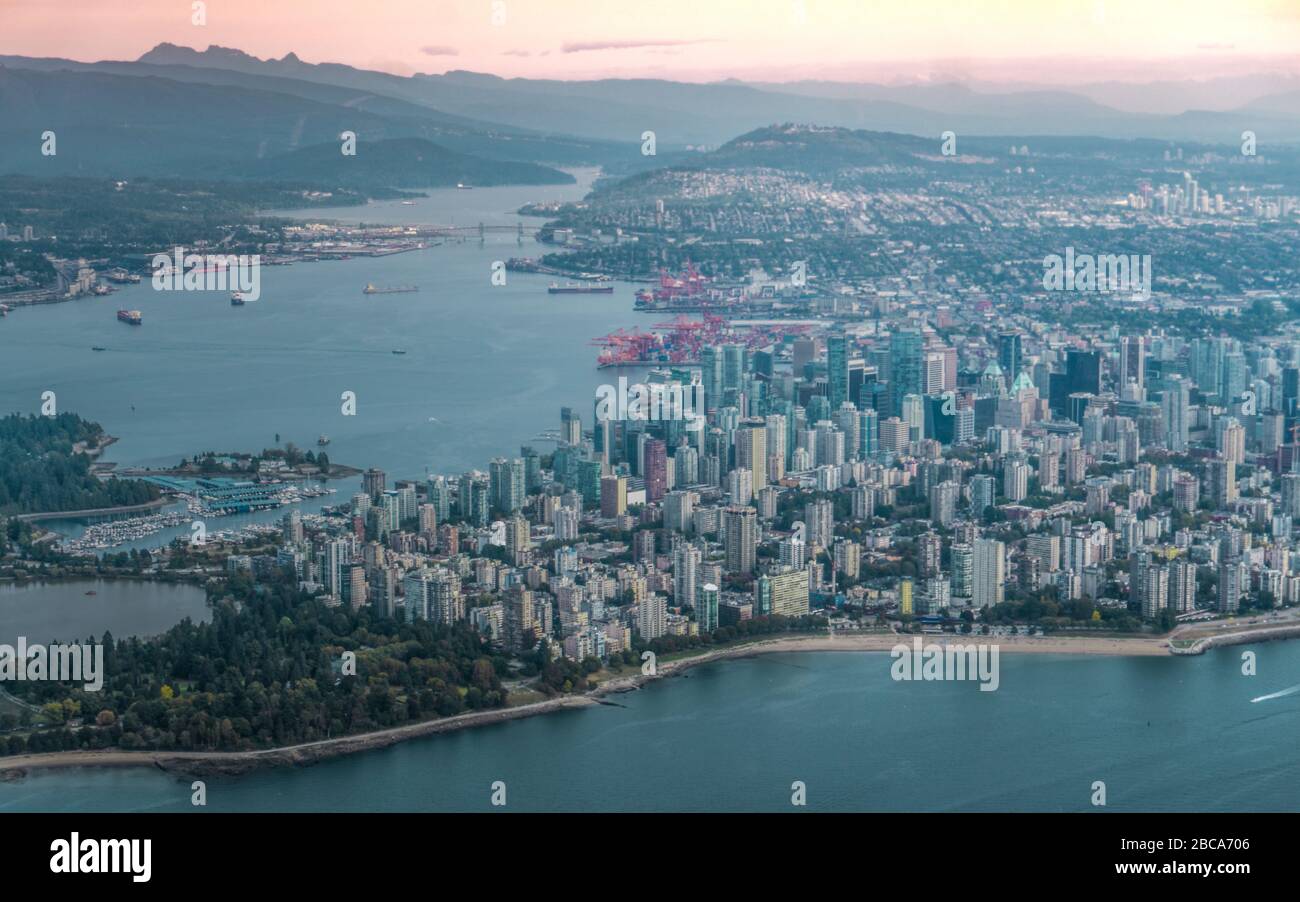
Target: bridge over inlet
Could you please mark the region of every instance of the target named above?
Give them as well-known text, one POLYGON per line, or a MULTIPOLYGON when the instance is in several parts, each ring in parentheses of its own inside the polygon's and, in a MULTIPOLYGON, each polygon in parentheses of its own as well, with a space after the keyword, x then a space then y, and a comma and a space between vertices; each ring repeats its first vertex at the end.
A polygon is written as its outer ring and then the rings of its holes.
POLYGON ((521 239, 527 236, 535 237, 542 229, 538 226, 526 226, 521 222, 514 225, 486 225, 481 222, 476 225, 470 226, 440 225, 411 225, 410 229, 422 237, 484 237, 489 234, 514 234, 521 239))

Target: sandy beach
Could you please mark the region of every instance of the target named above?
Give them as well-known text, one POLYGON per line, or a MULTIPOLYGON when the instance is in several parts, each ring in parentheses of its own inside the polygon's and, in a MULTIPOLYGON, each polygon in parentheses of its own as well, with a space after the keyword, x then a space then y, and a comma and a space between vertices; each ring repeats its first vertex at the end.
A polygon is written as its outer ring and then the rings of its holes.
MULTIPOLYGON (((602 696, 633 691, 652 680, 663 679, 692 668, 726 659, 778 653, 815 652, 889 652, 896 644, 911 644, 916 635, 885 633, 831 636, 820 633, 781 637, 722 648, 687 657, 659 662, 653 675, 642 674, 638 667, 626 676, 609 677, 585 695, 559 697, 514 707, 474 712, 382 730, 273 749, 240 752, 126 751, 119 750, 54 752, 0 758, 0 781, 21 779, 32 771, 76 767, 153 767, 179 775, 198 776, 219 774, 236 775, 264 767, 307 765, 339 756, 386 747, 409 739, 603 703, 602 696)), ((1170 656, 1169 637, 1099 637, 952 636, 920 635, 925 644, 937 643, 997 645, 1002 653, 1139 656, 1170 656)), ((1282 638, 1300 633, 1300 625, 1290 624, 1268 629, 1240 630, 1203 638, 1194 654, 1211 645, 1282 638)))

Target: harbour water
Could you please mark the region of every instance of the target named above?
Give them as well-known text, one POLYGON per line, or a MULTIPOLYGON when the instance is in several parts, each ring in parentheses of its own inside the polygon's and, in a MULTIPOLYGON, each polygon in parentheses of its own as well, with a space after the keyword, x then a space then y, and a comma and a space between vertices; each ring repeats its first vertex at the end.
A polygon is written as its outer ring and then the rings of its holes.
MULTIPOLYGON (((325 450, 334 462, 384 469, 396 477, 419 478, 429 471, 451 473, 485 467, 493 456, 517 454, 521 443, 552 450, 534 437, 558 427, 560 406, 571 405, 590 418, 596 386, 608 378, 594 367, 597 351, 590 339, 622 327, 648 324, 632 312, 633 287, 619 284, 613 295, 547 295, 548 276, 510 273, 506 286, 490 284, 492 262, 545 253, 545 246, 510 234, 488 233, 482 242, 477 238, 385 257, 261 267, 261 300, 235 308, 226 292, 155 292, 146 281, 106 297, 14 311, 0 326, 0 410, 36 413, 44 391, 55 391, 59 408, 97 421, 120 439, 105 456, 120 465, 167 466, 203 451, 256 451, 282 440, 313 451, 322 432, 333 439, 325 450), (420 286, 417 294, 363 295, 361 289, 368 284, 420 286), (130 327, 115 320, 117 308, 140 309, 144 325, 130 327), (350 390, 356 397, 356 415, 344 416, 340 396, 350 390)), ((312 213, 312 218, 335 216, 354 220, 509 225, 521 220, 512 211, 533 200, 582 197, 591 180, 588 172, 577 185, 434 191, 411 207, 394 202, 312 213)))
POLYGON ((65 771, 0 785, 0 811, 36 810, 313 811, 489 811, 493 782, 506 783, 507 811, 791 811, 792 783, 805 783, 809 811, 1182 811, 1293 810, 1300 806, 1300 695, 1251 704, 1251 697, 1300 683, 1300 643, 1257 645, 1259 676, 1241 675, 1241 648, 1222 648, 1196 658, 1003 655, 1001 686, 987 693, 968 682, 895 682, 889 678, 890 657, 883 653, 793 653, 717 662, 612 698, 616 704, 595 706, 421 739, 304 768, 263 771, 237 778, 208 778, 207 809, 192 808, 189 782, 151 769, 65 771), (1097 781, 1105 783, 1106 808, 1092 805, 1097 781))
MULTIPOLYGON (((633 286, 619 283, 612 295, 547 295, 548 276, 509 272, 506 286, 491 285, 491 264, 516 256, 539 256, 548 249, 528 237, 490 233, 394 256, 262 267, 261 300, 232 308, 227 292, 155 292, 146 280, 109 296, 14 312, 0 325, 0 411, 36 413, 44 391, 55 391, 58 408, 97 421, 119 439, 104 456, 120 466, 174 466, 183 458, 207 451, 258 451, 280 442, 327 453, 333 462, 385 469, 391 479, 486 468, 489 461, 530 444, 544 453, 555 447, 540 434, 558 429, 560 406, 573 406, 589 424, 597 386, 612 377, 596 369, 592 337, 648 322, 633 313, 633 286), (415 294, 363 295, 365 284, 420 286, 415 294), (117 308, 140 309, 144 325, 132 328, 115 320, 117 308), (357 412, 343 415, 342 393, 354 392, 357 412), (322 433, 332 440, 323 450, 316 445, 322 433)), ((515 214, 524 203, 584 197, 596 173, 584 170, 575 185, 431 191, 410 206, 393 201, 291 215, 349 222, 413 222, 444 225, 539 225, 543 220, 515 214)), ((349 498, 360 480, 336 480, 337 495, 293 505, 306 513, 349 498)), ((122 545, 121 549, 158 547, 189 531, 179 525, 122 545)), ((278 519, 286 509, 216 519, 215 528, 231 528, 278 519)), ((43 524, 71 538, 84 531, 84 522, 57 520, 43 524)))

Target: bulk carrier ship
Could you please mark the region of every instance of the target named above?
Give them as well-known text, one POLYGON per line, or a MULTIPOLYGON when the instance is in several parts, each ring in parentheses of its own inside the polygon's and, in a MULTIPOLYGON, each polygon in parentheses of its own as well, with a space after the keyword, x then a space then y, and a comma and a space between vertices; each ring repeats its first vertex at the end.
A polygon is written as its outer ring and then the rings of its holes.
POLYGON ((583 284, 567 283, 562 286, 552 282, 548 288, 548 293, 553 295, 558 294, 612 294, 614 289, 612 285, 583 284))

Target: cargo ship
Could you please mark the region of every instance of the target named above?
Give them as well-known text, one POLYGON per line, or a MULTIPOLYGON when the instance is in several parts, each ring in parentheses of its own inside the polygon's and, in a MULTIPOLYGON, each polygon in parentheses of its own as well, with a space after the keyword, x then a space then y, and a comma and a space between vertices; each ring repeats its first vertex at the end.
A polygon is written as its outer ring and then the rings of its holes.
POLYGON ((392 286, 382 287, 376 286, 372 283, 368 283, 362 291, 366 295, 419 292, 418 286, 411 285, 405 286, 392 286))
POLYGON ((133 325, 138 325, 142 324, 142 313, 138 310, 117 310, 117 320, 133 325))
POLYGON ((580 284, 568 283, 562 286, 552 282, 548 288, 548 294, 612 294, 614 288, 610 285, 580 284))

